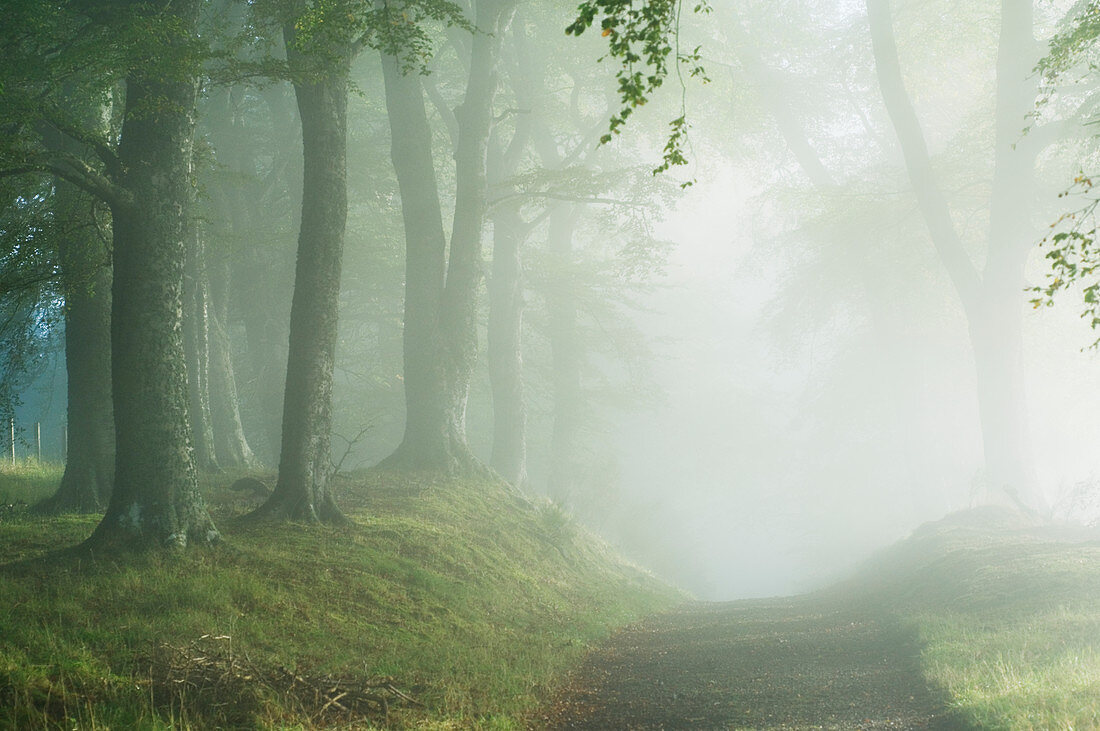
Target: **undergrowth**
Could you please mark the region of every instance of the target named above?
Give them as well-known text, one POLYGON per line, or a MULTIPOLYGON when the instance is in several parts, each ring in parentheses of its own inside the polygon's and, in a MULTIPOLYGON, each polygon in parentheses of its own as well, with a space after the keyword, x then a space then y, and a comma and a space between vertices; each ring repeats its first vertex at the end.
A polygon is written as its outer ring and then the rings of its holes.
POLYGON ((589 646, 614 628, 679 600, 674 592, 624 561, 581 529, 499 485, 371 473, 340 481, 339 496, 353 523, 339 529, 290 524, 244 524, 233 519, 254 505, 251 498, 224 490, 232 478, 221 478, 207 495, 226 540, 223 546, 176 555, 89 556, 60 552, 90 534, 97 517, 40 518, 17 512, 0 521, 0 624, 0 728, 274 728, 357 727, 515 728, 589 646))
POLYGON ((881 601, 918 635, 922 646, 921 667, 930 684, 944 694, 957 717, 979 729, 1100 729, 1100 532, 1080 528, 1032 525, 1009 512, 988 508, 957 515, 922 528, 912 538, 882 553, 859 578, 838 590, 861 595, 865 601, 881 601))
POLYGON ((0 462, 0 508, 7 506, 21 507, 25 505, 31 505, 51 495, 56 489, 61 479, 64 469, 62 464, 28 458, 14 463, 6 460, 0 462))

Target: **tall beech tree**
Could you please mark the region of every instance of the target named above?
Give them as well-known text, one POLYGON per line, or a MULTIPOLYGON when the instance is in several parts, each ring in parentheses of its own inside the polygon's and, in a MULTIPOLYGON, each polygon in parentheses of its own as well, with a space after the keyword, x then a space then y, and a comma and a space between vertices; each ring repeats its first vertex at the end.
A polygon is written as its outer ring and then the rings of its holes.
POLYGON ((112 273, 106 237, 110 234, 91 213, 97 201, 80 188, 62 179, 57 179, 53 200, 53 216, 62 228, 57 243, 64 307, 65 355, 67 378, 67 452, 64 472, 56 493, 34 506, 37 513, 90 512, 104 511, 108 503, 113 481, 115 448, 111 380, 111 339, 110 334, 112 273))
POLYGON ((466 408, 470 381, 477 358, 477 301, 482 272, 482 236, 486 213, 486 159, 501 40, 515 7, 515 0, 479 0, 475 2, 465 98, 454 113, 456 194, 455 211, 449 245, 443 232, 442 216, 430 145, 431 136, 420 81, 390 48, 384 48, 383 61, 387 107, 390 120, 393 162, 399 182, 406 233, 406 292, 404 341, 406 424, 402 443, 383 463, 391 467, 440 470, 450 473, 475 472, 485 470, 470 450, 466 436, 466 408))
POLYGON ((112 184, 108 195, 112 211, 114 276, 112 294, 112 383, 116 437, 115 482, 107 512, 89 541, 91 545, 174 546, 215 543, 220 537, 199 494, 189 418, 187 380, 182 333, 182 289, 188 215, 191 209, 191 164, 197 90, 197 49, 193 47, 201 0, 175 0, 151 6, 164 22, 166 49, 150 48, 160 61, 134 67, 126 77, 126 112, 116 158, 105 157, 112 184))
POLYGON ((191 205, 191 161, 200 49, 196 34, 202 0, 179 0, 137 4, 120 1, 79 6, 83 16, 66 7, 19 4, 12 10, 36 13, 36 22, 17 26, 40 32, 18 39, 8 50, 34 70, 27 75, 5 75, 8 112, 27 130, 45 122, 89 148, 99 160, 95 166, 74 155, 27 143, 3 150, 6 172, 39 171, 53 173, 103 199, 111 209, 112 233, 111 373, 116 447, 113 489, 105 515, 87 545, 104 550, 209 544, 220 539, 198 490, 188 411, 187 379, 182 334, 182 289, 187 223, 191 205), (115 78, 125 81, 125 103, 116 150, 100 130, 84 128, 58 99, 59 81, 98 75, 100 88, 110 88, 115 78))
POLYGON ((952 218, 948 201, 935 175, 920 122, 903 83, 894 36, 890 0, 866 0, 877 75, 882 95, 903 153, 910 180, 936 252, 952 282, 967 318, 974 356, 988 487, 1006 494, 1021 505, 1042 510, 1027 433, 1023 395, 1021 332, 1025 265, 1035 237, 1029 220, 1037 159, 1045 140, 1043 134, 1021 138, 1038 94, 1038 80, 1032 72, 1039 55, 1034 36, 1033 6, 1030 0, 1006 0, 1001 3, 1000 33, 996 66, 996 97, 993 146, 994 168, 988 209, 989 217, 985 266, 980 272, 968 254, 952 218))
MULTIPOLYGON (((50 205, 54 249, 64 304, 64 342, 67 379, 67 452, 64 471, 57 492, 33 506, 34 512, 50 514, 69 512, 89 513, 104 511, 112 489, 114 466, 114 433, 110 362, 111 266, 107 239, 109 235, 109 215, 102 202, 63 178, 55 177, 50 205)), ((82 160, 93 156, 86 147, 44 124, 41 141, 51 148, 82 160)), ((103 121, 105 109, 93 99, 80 99, 77 90, 68 88, 73 105, 85 108, 84 121, 90 130, 103 121)))
POLYGON ((349 65, 361 46, 339 30, 330 30, 348 15, 330 15, 342 8, 311 8, 299 2, 283 27, 288 66, 292 77, 302 126, 303 160, 302 212, 292 304, 278 480, 270 498, 252 514, 257 518, 272 518, 339 523, 346 520, 334 501, 329 480, 331 471, 330 438, 332 403, 332 380, 336 346, 340 279, 347 211, 346 160, 347 134, 346 127, 349 65))
POLYGON ((219 469, 214 449, 214 434, 211 415, 211 397, 209 385, 210 363, 210 300, 206 269, 206 249, 198 221, 192 216, 187 225, 183 296, 184 302, 183 313, 184 347, 187 366, 189 397, 189 410, 192 427, 193 445, 197 467, 202 471, 213 472, 219 469))
MULTIPOLYGON (((223 469, 243 469, 255 466, 257 462, 242 425, 236 376, 229 333, 232 281, 232 262, 235 252, 249 235, 247 181, 256 175, 253 149, 258 143, 248 140, 243 120, 247 100, 253 99, 246 84, 230 82, 209 88, 200 103, 200 136, 213 150, 206 170, 201 171, 200 197, 204 255, 201 268, 207 300, 206 314, 208 367, 207 378, 214 460, 223 469)), ((228 39, 240 36, 247 26, 248 6, 231 0, 220 0, 212 4, 206 24, 222 26, 228 39)), ((236 65, 256 65, 263 60, 249 48, 237 49, 225 43, 218 43, 216 51, 228 57, 228 72, 236 65)))

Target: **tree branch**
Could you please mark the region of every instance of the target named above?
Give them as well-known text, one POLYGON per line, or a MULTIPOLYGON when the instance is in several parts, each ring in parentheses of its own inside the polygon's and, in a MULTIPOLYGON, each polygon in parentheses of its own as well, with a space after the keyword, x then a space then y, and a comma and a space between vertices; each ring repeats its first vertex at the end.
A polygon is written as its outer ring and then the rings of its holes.
POLYGON ((496 198, 488 202, 488 208, 493 208, 511 200, 520 199, 541 199, 580 203, 585 203, 617 205, 638 208, 644 208, 645 204, 637 202, 619 199, 596 197, 574 196, 542 191, 534 192, 516 192, 496 198))
POLYGON ((51 151, 31 159, 22 164, 0 169, 0 177, 8 177, 33 173, 45 173, 52 174, 73 184, 104 201, 113 207, 124 207, 132 204, 132 194, 90 166, 77 156, 59 151, 51 151))
POLYGON ((104 140, 94 135, 89 135, 85 131, 63 122, 55 118, 45 118, 44 122, 62 134, 87 147, 95 153, 98 158, 102 161, 109 176, 120 177, 122 172, 122 165, 117 155, 107 144, 104 140))
POLYGON ((965 308, 969 310, 976 306, 981 284, 981 280, 956 231, 947 201, 935 177, 924 135, 911 100, 903 83, 894 35, 890 0, 866 0, 876 72, 884 102, 899 142, 911 183, 933 244, 958 293, 965 308))

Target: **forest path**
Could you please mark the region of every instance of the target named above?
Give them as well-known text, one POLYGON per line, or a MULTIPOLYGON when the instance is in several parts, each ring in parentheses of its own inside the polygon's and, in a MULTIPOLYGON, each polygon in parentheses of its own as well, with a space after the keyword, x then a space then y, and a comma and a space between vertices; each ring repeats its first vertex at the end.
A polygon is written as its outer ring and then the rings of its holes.
POLYGON ((693 603, 646 620, 617 633, 589 656, 567 686, 541 714, 535 725, 555 729, 955 729, 964 727, 951 720, 939 700, 927 688, 918 668, 919 649, 915 639, 884 614, 867 607, 841 605, 813 596, 723 603, 693 603))

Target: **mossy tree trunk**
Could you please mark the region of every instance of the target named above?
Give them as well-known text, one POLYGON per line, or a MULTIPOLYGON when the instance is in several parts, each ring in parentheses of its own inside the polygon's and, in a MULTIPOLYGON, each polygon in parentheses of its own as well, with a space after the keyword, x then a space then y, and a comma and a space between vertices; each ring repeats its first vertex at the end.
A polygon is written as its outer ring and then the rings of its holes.
MULTIPOLYGON (((143 75, 138 71, 127 82, 127 111, 118 149, 118 184, 129 196, 113 203, 112 378, 116 440, 115 481, 107 512, 87 544, 94 549, 176 547, 217 542, 219 535, 200 495, 192 445, 182 327, 186 223, 190 207, 192 144, 197 83, 186 70, 169 77, 143 75)), ((176 22, 168 46, 176 51, 193 38, 197 23, 200 0, 175 0, 161 9, 176 22)))
POLYGON ((330 439, 333 371, 336 345, 341 266, 347 210, 346 173, 346 114, 350 49, 321 73, 302 74, 308 63, 295 43, 293 26, 284 31, 290 67, 300 73, 294 85, 302 124, 303 154, 303 186, 302 213, 291 317, 278 482, 270 498, 253 513, 254 517, 342 523, 345 519, 334 500, 329 480, 331 471, 330 439))

